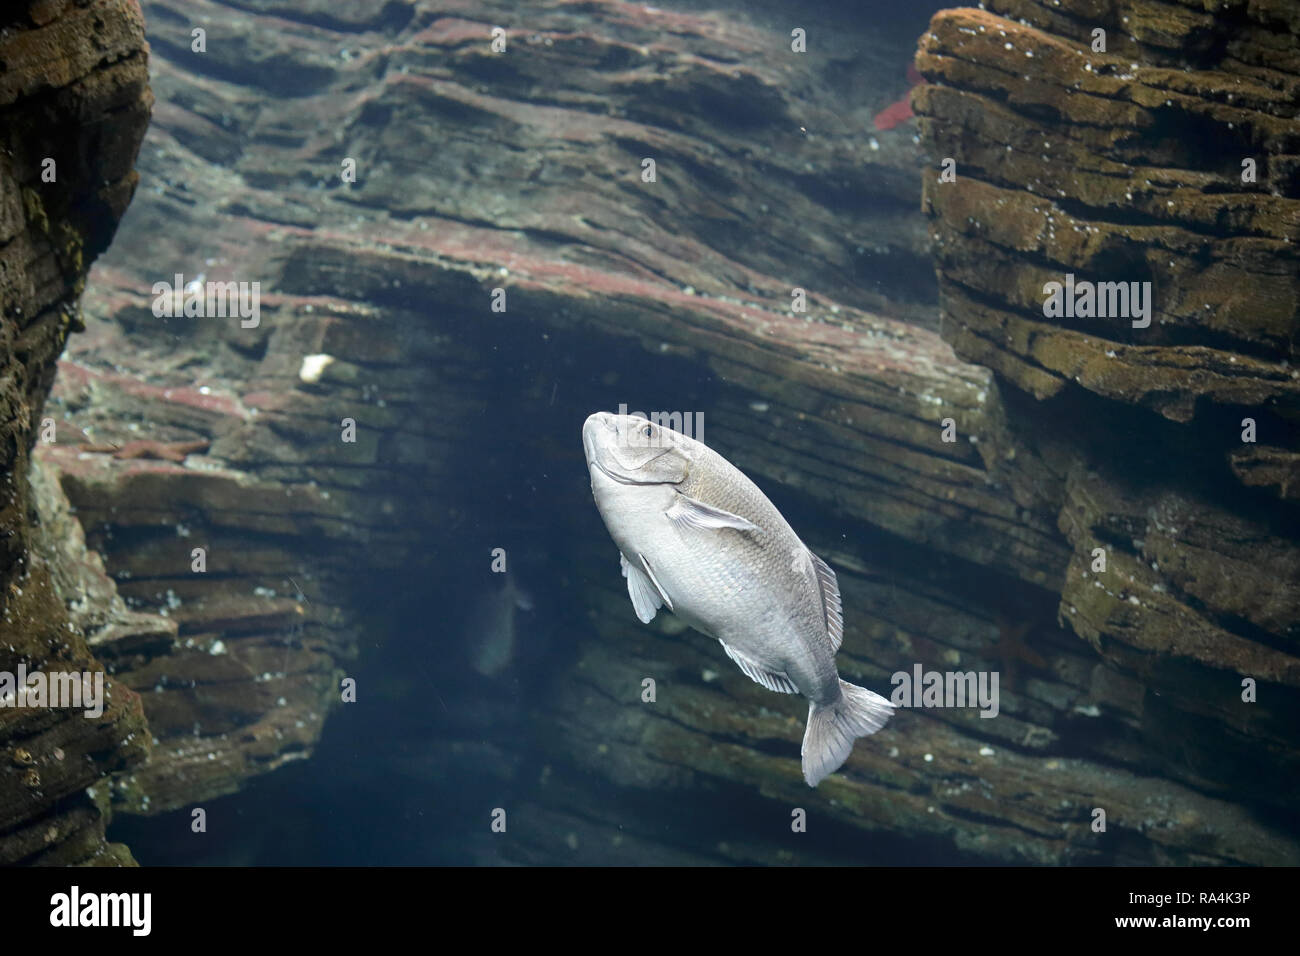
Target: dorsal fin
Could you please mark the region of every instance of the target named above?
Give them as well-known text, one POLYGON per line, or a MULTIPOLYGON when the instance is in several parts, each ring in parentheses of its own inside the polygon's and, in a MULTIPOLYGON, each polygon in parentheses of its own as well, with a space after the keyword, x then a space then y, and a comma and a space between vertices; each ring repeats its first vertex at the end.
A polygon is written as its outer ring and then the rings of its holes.
POLYGON ((828 638, 832 653, 837 652, 842 643, 843 631, 842 605, 836 575, 832 568, 816 555, 809 551, 816 571, 817 580, 820 588, 828 638))

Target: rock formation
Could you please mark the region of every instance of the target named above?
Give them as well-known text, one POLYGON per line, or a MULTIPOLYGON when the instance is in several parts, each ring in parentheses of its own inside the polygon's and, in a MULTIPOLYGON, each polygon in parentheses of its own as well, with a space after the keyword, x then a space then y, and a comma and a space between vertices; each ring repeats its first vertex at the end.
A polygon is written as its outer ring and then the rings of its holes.
POLYGON ((1099 15, 1086 4, 989 3, 985 9, 939 13, 921 41, 917 64, 930 81, 915 96, 924 146, 935 161, 956 157, 955 182, 929 171, 924 180, 924 201, 938 263, 944 335, 961 358, 989 367, 1015 399, 1007 418, 1015 460, 995 468, 1025 508, 1053 515, 1072 552, 1060 581, 1060 621, 1105 662, 1093 671, 1093 697, 1123 715, 1147 750, 1150 768, 1206 791, 1287 813, 1281 780, 1294 780, 1300 622, 1300 530, 1293 486, 1300 463, 1300 371, 1293 368, 1300 309, 1300 182, 1296 175, 1299 10, 1291 3, 1227 4, 1214 16, 1195 7, 1134 1, 1099 15), (1075 282, 1147 283, 1152 309, 1144 318, 1047 316, 1045 287, 1068 276, 1075 282), (1245 678, 1256 683, 1257 702, 1242 703, 1245 678))
MULTIPOLYGON (((86 332, 69 338, 52 398, 39 409, 63 340, 23 351, 32 368, 13 459, 10 566, 33 547, 50 581, 20 620, 27 641, 48 621, 85 638, 125 700, 142 701, 152 749, 96 751, 96 773, 131 766, 94 791, 142 859, 302 862, 284 847, 347 845, 370 861, 1297 863, 1300 843, 1286 796, 1296 776, 1295 374, 1289 370, 1296 318, 1295 29, 1282 4, 1236 4, 1232 14, 1137 0, 1101 20, 1112 53, 1090 53, 1093 4, 1015 2, 938 14, 921 40, 915 119, 877 133, 871 119, 906 91, 911 43, 836 11, 788 18, 735 6, 704 13, 611 3, 474 4, 160 0, 145 3, 156 108, 138 163, 144 185, 85 290, 86 332), (587 412, 618 406, 703 412, 706 440, 756 479, 839 576, 847 619, 841 673, 886 694, 895 671, 1000 671, 1001 710, 905 709, 814 792, 803 784, 797 759, 805 705, 754 686, 708 641, 665 618, 639 626, 588 491, 578 431, 587 412), (518 664, 495 681, 469 674, 467 608, 486 588, 496 547, 539 600, 520 625, 518 664), (1091 281, 1149 280, 1156 289, 1151 327, 1043 316, 1042 285, 1068 273, 1091 281), (260 283, 258 316, 159 316, 155 284, 260 283), (214 814, 279 812, 276 827, 242 826, 239 847, 181 846, 155 835, 200 804, 214 814), (55 419, 55 441, 38 444, 39 541, 27 523, 26 456, 41 416, 55 419), (361 809, 345 821, 309 809, 343 794, 361 809), (508 840, 488 831, 493 807, 512 814, 508 840), (1238 139, 1212 150, 1193 142, 1229 127, 1238 139), (791 807, 814 820, 807 835, 789 833, 791 807), (357 703, 340 703, 341 678, 357 679, 357 703), (1256 158, 1257 183, 1241 184, 1243 158, 1256 158), (956 159, 956 183, 939 182, 944 157, 956 159), (1256 680, 1258 702, 1242 703, 1242 677, 1256 680)), ((38 859, 12 832, 14 815, 0 817, 6 859, 38 859)), ((13 233, 40 219, 12 205, 13 233)))
MULTIPOLYGON (((139 179, 132 167, 151 111, 144 24, 135 2, 108 0, 87 5, 44 0, 17 4, 0 18, 0 405, 0 672, 103 673, 86 641, 85 621, 107 630, 133 631, 130 614, 117 598, 97 556, 85 549, 79 525, 60 508, 58 487, 33 488, 28 479, 31 450, 41 434, 51 437, 43 409, 68 334, 81 329, 80 298, 89 265, 107 246, 139 179)), ((85 720, 84 710, 27 705, 14 691, 8 706, 0 707, 0 862, 98 863, 130 862, 129 849, 104 841, 107 789, 99 784, 105 774, 140 766, 150 749, 140 697, 123 684, 109 680, 102 717, 85 720)))

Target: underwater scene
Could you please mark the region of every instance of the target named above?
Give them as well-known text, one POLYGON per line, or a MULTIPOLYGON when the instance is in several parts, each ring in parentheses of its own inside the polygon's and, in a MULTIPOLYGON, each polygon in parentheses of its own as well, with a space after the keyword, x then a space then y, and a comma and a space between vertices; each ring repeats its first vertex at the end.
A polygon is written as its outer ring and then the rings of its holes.
POLYGON ((453 866, 1292 867, 1300 861, 1300 7, 1294 0, 988 0, 970 8, 879 0, 17 0, 0 11, 0 863, 18 866, 453 866))

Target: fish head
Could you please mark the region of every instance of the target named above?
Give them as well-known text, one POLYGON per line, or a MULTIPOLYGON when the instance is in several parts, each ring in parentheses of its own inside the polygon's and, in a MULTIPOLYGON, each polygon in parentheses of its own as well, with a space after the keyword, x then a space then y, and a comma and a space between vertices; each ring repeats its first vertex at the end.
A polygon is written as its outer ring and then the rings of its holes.
POLYGON ((677 485, 689 477, 694 440, 662 425, 637 416, 598 412, 589 416, 583 426, 583 440, 586 457, 593 484, 602 477, 624 485, 677 485))

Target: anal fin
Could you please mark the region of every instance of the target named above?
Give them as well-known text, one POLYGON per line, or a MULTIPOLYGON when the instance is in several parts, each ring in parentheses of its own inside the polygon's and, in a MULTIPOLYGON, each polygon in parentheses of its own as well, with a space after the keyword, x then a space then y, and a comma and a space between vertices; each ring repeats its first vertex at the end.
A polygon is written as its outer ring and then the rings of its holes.
POLYGON ((828 640, 833 655, 840 648, 843 637, 843 619, 841 598, 835 573, 826 562, 808 549, 808 553, 814 566, 821 595, 828 640))

